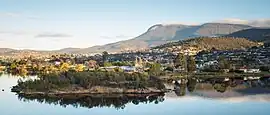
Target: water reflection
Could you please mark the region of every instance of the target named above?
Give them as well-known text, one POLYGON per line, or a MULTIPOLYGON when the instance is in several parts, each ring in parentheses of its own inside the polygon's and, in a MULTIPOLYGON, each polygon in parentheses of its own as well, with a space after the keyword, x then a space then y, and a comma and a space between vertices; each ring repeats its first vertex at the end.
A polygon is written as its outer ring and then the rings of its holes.
MULTIPOLYGON (((205 79, 199 78, 195 78, 181 79, 173 83, 174 88, 171 92, 180 98, 184 96, 189 97, 195 97, 215 99, 230 100, 234 101, 255 99, 256 101, 263 100, 269 102, 270 100, 270 80, 268 77, 254 78, 247 78, 241 77, 243 78, 209 78, 205 79), (261 93, 263 95, 257 95, 261 93), (250 95, 252 97, 246 97, 250 95)), ((63 107, 71 106, 76 107, 92 108, 97 107, 99 108, 104 107, 112 107, 118 109, 125 109, 126 105, 130 103, 136 105, 143 103, 147 104, 151 103, 158 104, 165 100, 165 95, 163 94, 133 94, 119 95, 107 94, 101 95, 103 94, 89 95, 85 94, 71 95, 55 95, 51 96, 37 95, 26 95, 18 94, 18 99, 25 102, 34 101, 41 103, 59 105, 63 107)), ((168 99, 169 91, 166 95, 168 99)))
POLYGON ((26 95, 18 94, 18 99, 25 102, 32 101, 36 101, 42 103, 50 104, 59 105, 63 107, 72 106, 77 108, 80 107, 90 108, 99 107, 113 107, 117 109, 124 109, 127 103, 134 103, 132 104, 137 105, 140 103, 144 103, 148 104, 149 103, 153 103, 157 104, 164 101, 164 94, 128 94, 124 95, 114 94, 106 94, 108 95, 102 94, 98 94, 92 95, 94 94, 89 95, 85 94, 74 95, 53 95, 49 96, 39 95, 26 95))
POLYGON ((220 93, 224 93, 228 90, 231 92, 236 92, 247 95, 258 94, 263 94, 270 93, 270 78, 268 77, 252 78, 248 78, 243 77, 239 78, 209 78, 207 79, 195 78, 181 79, 177 81, 174 81, 174 91, 177 96, 185 96, 187 93, 188 91, 188 94, 195 94, 192 92, 205 92, 211 90, 220 93))

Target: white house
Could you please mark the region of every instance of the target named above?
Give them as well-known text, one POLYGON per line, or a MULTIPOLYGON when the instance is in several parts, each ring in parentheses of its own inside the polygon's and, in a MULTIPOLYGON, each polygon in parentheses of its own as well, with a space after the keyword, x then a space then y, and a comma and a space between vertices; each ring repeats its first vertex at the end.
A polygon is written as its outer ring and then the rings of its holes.
POLYGON ((260 69, 249 69, 248 68, 247 73, 260 73, 261 72, 260 69))
POLYGON ((260 73, 261 72, 260 69, 250 69, 242 68, 238 70, 245 72, 243 73, 260 73))
POLYGON ((136 68, 132 66, 120 66, 120 68, 126 72, 132 72, 136 71, 136 68))

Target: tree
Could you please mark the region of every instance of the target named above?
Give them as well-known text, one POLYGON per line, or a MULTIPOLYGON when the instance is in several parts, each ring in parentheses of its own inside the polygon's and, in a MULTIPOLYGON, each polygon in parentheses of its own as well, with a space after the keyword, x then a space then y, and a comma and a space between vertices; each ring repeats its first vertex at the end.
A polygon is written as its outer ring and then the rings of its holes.
POLYGON ((155 63, 151 64, 151 66, 149 70, 149 74, 155 76, 160 75, 161 71, 161 65, 158 63, 155 63))
POLYGON ((70 65, 69 64, 64 62, 64 64, 63 62, 60 66, 60 71, 68 71, 70 67, 70 65))
POLYGON ((180 67, 185 68, 186 60, 186 56, 183 55, 185 54, 179 53, 174 60, 174 64, 175 68, 179 68, 180 67))
POLYGON ((15 61, 11 63, 10 68, 11 70, 15 70, 17 67, 17 63, 15 61))
POLYGON ((188 72, 192 72, 196 71, 196 64, 195 60, 193 56, 189 56, 187 62, 187 70, 188 72))
POLYGON ((109 55, 107 51, 104 51, 102 54, 102 56, 103 64, 108 61, 108 55, 109 55))
POLYGON ((75 71, 79 72, 84 71, 84 67, 83 64, 78 64, 77 66, 76 64, 75 71))
POLYGON ((222 69, 230 69, 231 67, 231 65, 227 59, 226 61, 226 59, 223 55, 221 58, 220 56, 218 60, 219 68, 222 69))

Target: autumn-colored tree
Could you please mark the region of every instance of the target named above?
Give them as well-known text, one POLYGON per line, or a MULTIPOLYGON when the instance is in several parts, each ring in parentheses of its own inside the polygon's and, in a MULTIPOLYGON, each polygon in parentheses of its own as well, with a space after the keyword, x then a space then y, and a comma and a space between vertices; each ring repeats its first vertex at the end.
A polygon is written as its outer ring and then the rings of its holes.
POLYGON ((64 72, 62 71, 68 71, 70 67, 71 66, 67 63, 63 62, 64 63, 61 63, 60 67, 60 71, 64 72))
POLYGON ((88 67, 91 68, 96 68, 97 66, 97 62, 95 60, 92 60, 88 61, 88 67))
POLYGON ((84 67, 83 64, 77 64, 75 67, 75 71, 79 72, 84 71, 84 67))

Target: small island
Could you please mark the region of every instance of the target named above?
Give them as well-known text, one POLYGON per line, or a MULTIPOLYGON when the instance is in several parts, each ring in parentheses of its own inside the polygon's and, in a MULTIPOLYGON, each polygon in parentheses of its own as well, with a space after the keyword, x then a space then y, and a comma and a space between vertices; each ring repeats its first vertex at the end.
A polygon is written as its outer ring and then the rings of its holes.
POLYGON ((158 93, 162 93, 166 91, 165 87, 161 80, 156 77, 149 76, 141 73, 135 73, 115 72, 93 71, 84 72, 80 72, 66 71, 68 72, 56 73, 47 74, 39 75, 38 79, 29 80, 25 81, 19 80, 17 85, 12 88, 12 91, 21 94, 29 94, 36 95, 34 94, 43 95, 52 95, 75 94, 143 94, 158 93))

